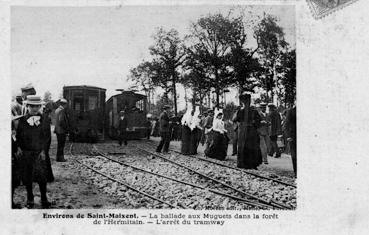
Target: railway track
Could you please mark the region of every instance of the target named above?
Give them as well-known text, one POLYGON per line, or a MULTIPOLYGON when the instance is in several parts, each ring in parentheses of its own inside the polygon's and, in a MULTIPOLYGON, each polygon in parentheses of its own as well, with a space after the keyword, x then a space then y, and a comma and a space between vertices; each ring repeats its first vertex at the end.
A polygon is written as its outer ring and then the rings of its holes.
MULTIPOLYGON (((172 208, 177 208, 176 206, 172 204, 162 200, 156 197, 137 189, 129 184, 126 183, 112 177, 88 165, 77 159, 75 159, 75 161, 93 172, 106 178, 112 181, 124 186, 133 191, 144 196, 153 200, 161 203, 167 205, 172 208)), ((71 156, 74 156, 72 149, 73 149, 73 143, 71 143, 69 151, 71 156)), ((188 209, 185 207, 181 206, 182 209, 188 209)))
MULTIPOLYGON (((156 168, 150 169, 146 169, 135 166, 124 161, 124 162, 117 160, 117 158, 127 157, 120 149, 117 151, 110 151, 112 146, 106 145, 102 146, 108 146, 109 151, 100 151, 94 144, 92 152, 91 149, 91 144, 83 144, 81 150, 86 154, 96 156, 105 160, 113 162, 130 169, 133 169, 132 173, 137 171, 170 181, 175 182, 178 184, 186 185, 198 190, 211 193, 219 196, 220 197, 227 198, 237 202, 237 204, 243 204, 249 206, 248 209, 294 209, 289 205, 284 204, 272 199, 266 200, 259 197, 238 189, 218 180, 196 171, 180 164, 160 155, 144 149, 137 147, 129 150, 147 153, 145 154, 151 157, 146 164, 149 165, 154 157, 153 156, 166 162, 164 168, 168 167, 167 162, 179 168, 182 168, 193 174, 197 175, 197 178, 201 178, 213 183, 204 186, 197 183, 199 181, 194 182, 194 178, 187 182, 188 177, 185 179, 179 179, 176 177, 170 177, 164 174, 155 173, 156 168), (219 191, 210 187, 215 187, 218 185, 229 190, 219 191)), ((131 185, 128 184, 111 176, 109 176, 110 172, 107 174, 84 163, 82 161, 76 160, 81 165, 95 173, 102 176, 107 179, 122 185, 146 197, 174 208, 178 207, 173 204, 179 205, 177 201, 170 203, 152 195, 147 193, 132 186, 137 183, 131 181, 131 185)), ((130 156, 131 152, 127 158, 138 160, 134 156, 130 156)), ((152 164, 161 168, 161 163, 152 164)), ((186 206, 179 206, 182 208, 188 208, 186 206)), ((184 200, 187 201, 193 199, 193 198, 184 200)), ((180 199, 184 199, 181 195, 180 199)), ((204 207, 208 209, 212 207, 204 207)), ((137 155, 142 156, 142 153, 137 155)), ((205 182, 202 179, 201 182, 205 182)))
MULTIPOLYGON (((191 155, 183 155, 180 151, 171 149, 170 151, 178 154, 177 156, 191 157, 192 158, 199 160, 217 165, 223 167, 230 169, 247 174, 259 178, 274 182, 287 186, 295 188, 297 188, 296 185, 291 184, 278 179, 271 178, 248 171, 245 169, 238 168, 221 163, 214 160, 212 160, 202 157, 191 155)), ((149 144, 150 146, 154 147, 153 145, 149 144)))
POLYGON ((96 146, 94 146, 95 152, 99 154, 100 156, 117 163, 130 168, 150 174, 179 183, 210 192, 221 196, 233 199, 251 206, 253 206, 257 208, 268 208, 272 209, 276 206, 265 204, 259 203, 242 198, 216 190, 212 189, 209 189, 203 186, 196 184, 195 184, 181 180, 161 174, 156 173, 134 166, 130 164, 119 161, 110 157, 106 154, 98 150, 96 146))
POLYGON ((169 159, 157 153, 156 153, 137 147, 137 149, 160 158, 161 159, 165 161, 169 162, 179 167, 185 168, 189 171, 215 183, 233 191, 246 197, 251 198, 265 205, 271 206, 275 209, 292 209, 291 207, 282 203, 276 201, 272 199, 268 200, 263 199, 259 197, 244 191, 238 189, 232 186, 231 186, 224 182, 218 180, 212 177, 210 177, 191 168, 183 165, 175 161, 169 159))

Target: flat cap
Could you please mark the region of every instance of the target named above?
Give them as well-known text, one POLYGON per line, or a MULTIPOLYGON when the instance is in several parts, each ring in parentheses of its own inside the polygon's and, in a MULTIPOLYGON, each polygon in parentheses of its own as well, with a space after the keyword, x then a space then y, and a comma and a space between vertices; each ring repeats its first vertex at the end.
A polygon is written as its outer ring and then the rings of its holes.
POLYGON ((35 90, 32 84, 30 84, 32 83, 28 84, 24 87, 21 88, 22 93, 23 92, 33 90, 35 90))

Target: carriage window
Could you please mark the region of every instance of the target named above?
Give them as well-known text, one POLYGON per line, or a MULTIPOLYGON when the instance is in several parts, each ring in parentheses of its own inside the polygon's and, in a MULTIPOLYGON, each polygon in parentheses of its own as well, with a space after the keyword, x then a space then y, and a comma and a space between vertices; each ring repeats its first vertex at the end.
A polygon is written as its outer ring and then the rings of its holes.
POLYGON ((95 96, 89 96, 88 99, 88 110, 93 110, 97 108, 97 97, 95 96))
POLYGON ((143 111, 144 105, 143 104, 143 100, 138 100, 136 103, 136 108, 140 110, 141 111, 143 111))
POLYGON ((73 109, 78 112, 83 111, 83 96, 78 94, 77 93, 74 97, 73 102, 73 109))
POLYGON ((81 107, 80 103, 75 103, 75 107, 73 108, 77 111, 80 111, 81 109, 80 105, 81 107))

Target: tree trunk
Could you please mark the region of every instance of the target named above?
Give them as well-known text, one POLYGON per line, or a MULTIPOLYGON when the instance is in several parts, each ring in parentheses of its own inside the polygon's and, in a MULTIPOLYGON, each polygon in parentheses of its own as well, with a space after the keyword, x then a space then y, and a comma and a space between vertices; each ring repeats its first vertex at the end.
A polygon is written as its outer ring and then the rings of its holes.
POLYGON ((174 110, 175 116, 177 116, 177 104, 176 89, 176 79, 175 75, 172 75, 172 86, 173 94, 174 110))
POLYGON ((148 103, 148 107, 147 112, 150 112, 151 108, 151 95, 150 88, 147 93, 148 103))
POLYGON ((208 96, 207 99, 207 105, 210 110, 211 106, 210 103, 211 97, 210 90, 207 95, 208 96))
POLYGON ((199 108, 201 113, 203 113, 203 99, 204 97, 202 92, 199 92, 200 105, 199 103, 200 107, 201 108, 199 108))
POLYGON ((220 108, 219 107, 219 103, 220 97, 219 90, 217 87, 216 92, 216 107, 220 108))
POLYGON ((184 91, 185 101, 185 105, 186 111, 188 107, 187 100, 187 91, 186 87, 184 87, 184 91))

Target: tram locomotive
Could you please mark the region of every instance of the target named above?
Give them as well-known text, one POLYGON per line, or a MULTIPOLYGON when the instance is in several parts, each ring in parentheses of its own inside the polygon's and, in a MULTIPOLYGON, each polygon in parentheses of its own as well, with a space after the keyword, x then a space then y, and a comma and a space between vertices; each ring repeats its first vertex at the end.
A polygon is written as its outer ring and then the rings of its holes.
POLYGON ((139 94, 129 91, 117 90, 122 92, 120 94, 114 95, 107 100, 105 108, 106 108, 105 115, 105 129, 106 133, 110 138, 115 139, 118 137, 119 115, 119 111, 125 111, 125 115, 128 121, 127 134, 126 139, 139 139, 147 137, 147 116, 146 118, 147 110, 147 96, 139 94))
POLYGON ((67 99, 68 103, 68 109, 67 113, 69 117, 70 130, 69 131, 69 140, 73 142, 96 142, 101 139, 104 139, 104 115, 105 107, 106 89, 101 88, 92 86, 82 86, 63 86, 63 96, 67 99))

